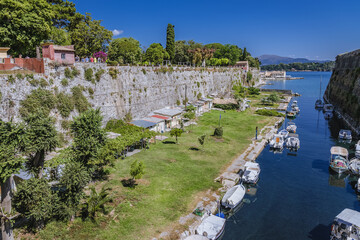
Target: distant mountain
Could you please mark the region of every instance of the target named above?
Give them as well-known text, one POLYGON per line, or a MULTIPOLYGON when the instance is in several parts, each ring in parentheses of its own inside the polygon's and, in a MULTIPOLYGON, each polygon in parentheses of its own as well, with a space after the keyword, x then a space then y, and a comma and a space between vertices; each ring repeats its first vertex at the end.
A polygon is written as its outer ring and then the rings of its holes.
POLYGON ((275 55, 262 55, 258 57, 261 62, 261 65, 274 65, 282 63, 286 64, 293 63, 300 63, 317 62, 322 63, 331 61, 329 60, 311 60, 304 58, 297 58, 283 57, 275 55))

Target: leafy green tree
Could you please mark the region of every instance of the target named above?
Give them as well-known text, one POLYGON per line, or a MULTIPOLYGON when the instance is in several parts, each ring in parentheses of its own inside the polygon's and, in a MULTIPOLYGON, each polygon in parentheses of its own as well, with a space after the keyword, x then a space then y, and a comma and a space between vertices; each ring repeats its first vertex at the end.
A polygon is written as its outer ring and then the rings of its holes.
POLYGON ((109 195, 107 191, 110 189, 108 189, 103 186, 100 192, 98 193, 93 185, 90 188, 90 195, 87 197, 85 205, 85 210, 87 215, 93 220, 95 220, 96 214, 99 210, 102 210, 104 214, 105 212, 105 204, 110 201, 111 201, 111 198, 107 195, 109 195))
POLYGON ((234 65, 238 60, 239 62, 242 52, 242 51, 238 46, 229 44, 225 44, 222 48, 217 49, 214 53, 214 57, 217 58, 221 59, 225 58, 229 60, 229 63, 227 64, 234 65))
POLYGON ((214 131, 214 136, 221 137, 223 136, 223 128, 219 126, 220 127, 216 127, 214 131))
POLYGON ((4 122, 0 121, 0 172, 1 194, 1 206, 2 210, 0 215, 1 219, 2 239, 4 240, 13 239, 12 225, 10 221, 14 216, 11 215, 12 211, 12 198, 13 194, 12 190, 12 186, 14 183, 13 174, 17 173, 21 169, 24 159, 19 155, 23 147, 25 139, 24 128, 20 125, 16 125, 10 122, 4 122))
POLYGON ((217 50, 219 50, 225 47, 224 46, 224 45, 220 43, 209 43, 211 44, 207 44, 203 47, 210 49, 214 49, 215 51, 214 55, 216 55, 217 50))
POLYGON ((10 46, 9 54, 15 56, 22 54, 23 56, 36 57, 36 46, 39 46, 42 41, 49 38, 51 32, 52 20, 54 17, 54 13, 50 4, 48 4, 46 0, 28 1, 30 0, 2 0, 0 3, 0 46, 10 46))
POLYGON ((51 220, 57 213, 59 205, 59 200, 57 194, 52 191, 50 186, 45 179, 32 178, 23 182, 17 186, 17 190, 14 196, 14 206, 17 211, 25 216, 29 220, 28 224, 29 224, 33 231, 43 228, 47 222, 51 220))
POLYGON ((244 61, 248 59, 247 58, 249 54, 246 49, 246 47, 244 47, 244 48, 241 59, 242 60, 244 61))
POLYGON ((136 159, 131 165, 130 170, 130 175, 131 175, 133 180, 138 179, 140 179, 145 173, 145 166, 142 161, 138 162, 136 159))
POLYGON ((46 115, 41 112, 35 114, 31 114, 24 119, 25 123, 26 136, 27 142, 25 149, 26 153, 29 155, 27 165, 30 170, 36 174, 38 178, 42 178, 45 157, 48 152, 55 150, 58 144, 57 132, 54 125, 54 119, 46 115))
POLYGON ((163 60, 169 59, 169 55, 160 43, 154 43, 150 45, 150 46, 146 51, 145 56, 146 60, 147 60, 155 64, 162 64, 163 62, 163 60))
POLYGON ((174 25, 170 24, 168 24, 167 29, 166 46, 166 50, 169 55, 170 60, 172 61, 174 60, 175 52, 175 38, 174 25))
POLYGON ((71 43, 71 39, 70 35, 68 31, 64 29, 53 27, 52 26, 49 39, 53 41, 55 45, 62 45, 62 46, 66 45, 70 45, 71 43))
POLYGON ((109 48, 108 54, 109 60, 127 64, 127 63, 131 64, 135 64, 141 60, 141 50, 139 41, 136 40, 130 37, 131 38, 119 38, 115 39, 110 43, 109 48))
POLYGON ((175 128, 170 131, 170 135, 171 137, 175 136, 176 140, 176 143, 178 143, 178 137, 179 137, 181 136, 183 132, 182 129, 176 128, 175 128))
POLYGON ((74 29, 70 32, 71 36, 75 49, 77 55, 82 56, 92 56, 96 52, 103 50, 105 50, 106 46, 112 38, 112 32, 104 28, 101 24, 101 20, 93 20, 90 13, 86 13, 84 19, 78 23, 74 29))
POLYGON ((67 163, 60 179, 59 185, 65 189, 60 192, 60 198, 63 203, 65 203, 66 212, 68 216, 74 216, 78 208, 80 201, 84 195, 83 188, 89 183, 90 179, 90 175, 87 169, 79 162, 72 161, 67 163))
POLYGON ((278 102, 280 99, 280 98, 277 93, 274 92, 273 94, 272 92, 268 98, 268 100, 274 103, 274 102, 278 102))
POLYGON ((75 4, 72 2, 65 0, 48 0, 46 1, 50 4, 55 15, 52 20, 53 24, 53 26, 59 29, 66 29, 67 31, 71 31, 82 19, 83 21, 84 16, 76 11, 75 4))
POLYGON ((183 63, 190 62, 190 54, 188 51, 190 48, 189 44, 184 40, 180 40, 182 41, 176 41, 175 44, 175 51, 174 58, 173 62, 176 63, 183 63))
POLYGON ((103 117, 101 116, 100 109, 89 109, 76 118, 74 120, 71 125, 71 132, 73 135, 73 145, 72 147, 74 154, 75 159, 80 162, 87 167, 93 165, 92 160, 94 160, 97 154, 101 147, 105 145, 106 141, 106 137, 104 129, 102 129, 101 124, 103 117))

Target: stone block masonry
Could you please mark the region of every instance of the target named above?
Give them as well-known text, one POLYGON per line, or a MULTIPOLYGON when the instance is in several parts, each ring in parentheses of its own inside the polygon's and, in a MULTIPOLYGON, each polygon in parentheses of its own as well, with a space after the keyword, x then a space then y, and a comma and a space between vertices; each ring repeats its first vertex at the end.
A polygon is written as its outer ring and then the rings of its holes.
MULTIPOLYGON (((104 117, 104 123, 111 119, 120 119, 124 118, 126 114, 131 114, 132 118, 147 116, 151 111, 168 106, 175 106, 186 99, 193 101, 200 97, 205 97, 211 94, 227 97, 231 91, 232 83, 240 80, 245 81, 246 77, 246 73, 242 72, 237 68, 191 68, 143 67, 129 66, 109 67, 104 64, 96 63, 77 63, 73 66, 80 73, 76 76, 69 77, 64 73, 72 68, 64 66, 56 67, 50 67, 51 63, 45 59, 45 74, 37 74, 32 77, 37 81, 44 80, 48 81, 48 86, 43 86, 43 88, 51 91, 55 94, 60 92, 71 94, 71 89, 76 86, 80 86, 83 90, 83 94, 87 99, 93 108, 100 108, 104 117), (89 70, 86 77, 85 70, 92 68, 92 74, 89 70), (67 84, 64 84, 64 79, 66 79, 67 84)), ((20 104, 32 90, 40 87, 30 83, 26 76, 22 79, 17 79, 14 74, 15 81, 9 81, 9 75, 1 75, 0 80, 2 96, 0 110, 0 118, 6 121, 12 119, 19 120, 19 112, 20 104)), ((65 120, 71 120, 79 114, 76 110, 72 111, 69 117, 63 120, 58 110, 55 107, 50 113, 57 119, 57 126, 60 130, 60 121, 65 120)), ((256 75, 253 79, 257 79, 256 75)))

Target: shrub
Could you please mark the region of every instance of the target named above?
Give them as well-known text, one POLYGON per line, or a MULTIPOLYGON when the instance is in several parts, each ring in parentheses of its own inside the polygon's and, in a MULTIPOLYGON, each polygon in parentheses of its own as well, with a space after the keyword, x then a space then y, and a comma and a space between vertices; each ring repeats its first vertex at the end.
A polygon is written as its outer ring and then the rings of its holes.
POLYGON ((200 87, 200 83, 199 82, 196 82, 197 84, 198 89, 200 87))
POLYGON ((259 95, 260 93, 260 89, 253 87, 249 87, 248 89, 248 93, 251 95, 259 95))
POLYGON ((179 99, 178 101, 177 99, 176 104, 179 106, 181 104, 179 99))
POLYGON ((32 74, 27 74, 24 76, 28 79, 34 79, 34 75, 32 74))
POLYGON ((108 60, 107 65, 112 66, 117 66, 118 64, 118 62, 116 61, 109 61, 108 60))
POLYGON ((195 113, 192 111, 184 113, 183 117, 184 115, 184 118, 190 119, 190 120, 195 118, 195 113))
POLYGON ((108 71, 109 75, 113 78, 111 79, 116 79, 117 77, 118 72, 117 69, 113 68, 110 68, 108 71))
POLYGON ((66 85, 67 87, 69 83, 67 79, 65 78, 61 80, 61 85, 65 87, 66 85))
POLYGON ((62 92, 57 95, 57 108, 59 111, 62 117, 67 118, 74 109, 74 102, 73 98, 69 95, 66 94, 62 92))
POLYGON ((197 95, 197 99, 201 99, 202 95, 202 93, 198 93, 197 95))
POLYGON ((247 78, 246 76, 247 82, 249 82, 253 79, 251 78, 253 77, 251 72, 247 72, 247 78))
POLYGON ((98 70, 95 74, 95 78, 97 82, 99 82, 101 78, 101 77, 105 72, 105 70, 103 69, 98 70))
POLYGON ((53 83, 53 79, 51 77, 49 80, 49 84, 52 85, 53 83))
POLYGON ((85 205, 84 203, 83 214, 86 216, 90 216, 90 218, 94 220, 96 216, 96 214, 100 209, 104 214, 105 212, 105 206, 104 208, 105 203, 112 201, 110 200, 112 199, 108 197, 108 192, 107 192, 109 189, 103 186, 100 192, 98 193, 93 185, 90 188, 90 195, 85 199, 87 199, 85 205))
POLYGON ((270 116, 283 117, 286 116, 282 113, 280 113, 275 110, 261 109, 259 109, 254 113, 265 116, 270 116))
POLYGON ((61 123, 61 127, 65 130, 69 130, 70 129, 71 121, 67 120, 63 120, 61 123))
POLYGON ((66 78, 72 79, 73 77, 72 71, 68 68, 65 68, 64 74, 66 78))
POLYGON ((31 86, 35 87, 39 85, 39 81, 33 78, 27 78, 27 80, 30 84, 31 86))
POLYGON ((94 92, 93 88, 89 87, 88 89, 88 93, 91 95, 95 94, 94 93, 94 92))
POLYGON ((40 87, 45 87, 49 86, 48 82, 43 78, 41 78, 40 81, 40 87))
POLYGON ((230 103, 228 104, 214 104, 215 109, 216 108, 219 108, 225 110, 235 110, 239 108, 239 105, 238 104, 230 103))
POLYGON ((71 89, 73 95, 72 97, 74 102, 75 108, 79 111, 77 112, 81 113, 87 110, 90 106, 90 105, 87 99, 82 93, 82 89, 80 86, 76 86, 71 89))
POLYGON ((223 135, 223 128, 219 126, 220 127, 216 127, 214 131, 214 136, 218 137, 222 137, 223 135))
POLYGON ((9 75, 7 81, 8 82, 11 84, 15 83, 15 77, 13 75, 9 75))
POLYGON ((268 98, 269 101, 273 102, 277 102, 281 99, 280 98, 277 93, 274 92, 273 94, 272 92, 268 98))
POLYGON ((72 75, 73 77, 77 77, 80 73, 80 72, 76 67, 72 67, 72 75))
POLYGON ((42 110, 46 117, 55 106, 56 102, 56 97, 48 90, 40 88, 34 90, 23 100, 20 103, 21 106, 19 110, 21 116, 24 117, 28 116, 31 113, 36 113, 42 110))
POLYGON ((132 176, 133 180, 136 179, 140 179, 145 173, 144 168, 145 170, 145 166, 142 161, 138 162, 136 159, 131 165, 130 170, 130 175, 132 176))
POLYGON ((143 67, 142 70, 142 71, 145 76, 147 72, 146 71, 143 67))
POLYGON ((84 73, 85 75, 85 79, 88 81, 92 82, 94 81, 93 78, 93 72, 92 68, 86 68, 84 73))
POLYGON ((18 73, 17 72, 16 77, 17 79, 22 80, 24 78, 22 74, 18 73))

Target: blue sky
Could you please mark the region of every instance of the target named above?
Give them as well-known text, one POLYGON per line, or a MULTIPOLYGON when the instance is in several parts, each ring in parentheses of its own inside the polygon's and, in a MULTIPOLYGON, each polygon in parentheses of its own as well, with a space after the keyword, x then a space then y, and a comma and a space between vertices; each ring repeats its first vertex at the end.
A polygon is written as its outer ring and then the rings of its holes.
POLYGON ((214 42, 235 44, 242 48, 246 46, 253 56, 259 56, 263 54, 272 54, 289 57, 305 57, 311 59, 334 59, 338 54, 360 48, 360 0, 259 0, 215 1, 211 0, 205 1, 186 0, 176 1, 167 0, 141 1, 131 0, 127 1, 115 0, 73 0, 80 13, 90 12, 95 19, 103 20, 102 25, 111 30, 117 29, 121 34, 115 37, 132 37, 140 41, 142 46, 147 47, 154 42, 158 42, 165 46, 166 36, 166 28, 168 23, 175 25, 175 40, 192 40, 206 44, 214 42))

